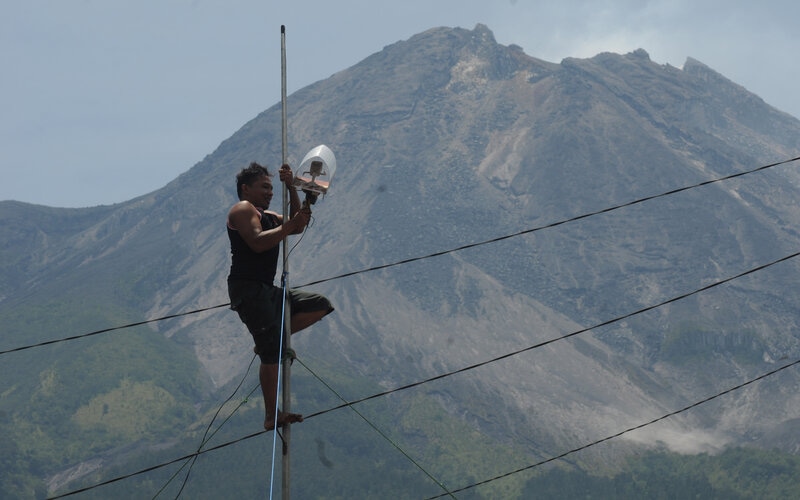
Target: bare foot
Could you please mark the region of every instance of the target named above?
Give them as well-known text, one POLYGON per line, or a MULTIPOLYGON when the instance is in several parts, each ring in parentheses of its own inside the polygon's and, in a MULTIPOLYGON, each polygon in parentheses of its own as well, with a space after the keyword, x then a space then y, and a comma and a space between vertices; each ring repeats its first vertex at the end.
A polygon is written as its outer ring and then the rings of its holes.
MULTIPOLYGON (((298 423, 303 422, 303 416, 299 414, 291 413, 279 412, 278 417, 278 426, 282 427, 287 424, 298 423)), ((270 431, 274 429, 274 422, 271 417, 265 420, 264 425, 265 430, 270 431)))

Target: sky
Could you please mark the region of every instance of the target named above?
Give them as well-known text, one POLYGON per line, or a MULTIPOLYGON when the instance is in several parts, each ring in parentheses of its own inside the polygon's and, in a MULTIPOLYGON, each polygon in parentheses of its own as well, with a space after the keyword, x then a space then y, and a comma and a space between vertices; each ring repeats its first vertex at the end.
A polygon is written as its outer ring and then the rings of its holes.
POLYGON ((437 26, 472 28, 485 23, 500 44, 521 46, 528 55, 556 63, 567 57, 589 58, 601 52, 627 53, 642 47, 656 63, 682 67, 687 57, 695 58, 781 110, 800 118, 800 37, 796 28, 800 5, 796 0, 727 1, 707 0, 572 0, 544 1, 522 0, 337 0, 0 0, 0 198, 56 207, 82 207, 120 203, 158 189, 196 164, 257 114, 281 101, 280 26, 286 25, 287 89, 289 94, 355 64, 386 46, 437 26))

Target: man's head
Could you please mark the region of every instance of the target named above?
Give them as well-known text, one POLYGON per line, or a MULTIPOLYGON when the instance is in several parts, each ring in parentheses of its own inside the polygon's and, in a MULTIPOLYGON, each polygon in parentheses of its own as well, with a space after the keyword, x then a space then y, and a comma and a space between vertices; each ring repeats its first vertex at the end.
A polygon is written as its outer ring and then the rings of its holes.
POLYGON ((236 183, 237 195, 240 200, 243 200, 243 185, 251 186, 263 177, 271 177, 268 171, 265 167, 253 161, 248 167, 242 169, 236 176, 236 183))

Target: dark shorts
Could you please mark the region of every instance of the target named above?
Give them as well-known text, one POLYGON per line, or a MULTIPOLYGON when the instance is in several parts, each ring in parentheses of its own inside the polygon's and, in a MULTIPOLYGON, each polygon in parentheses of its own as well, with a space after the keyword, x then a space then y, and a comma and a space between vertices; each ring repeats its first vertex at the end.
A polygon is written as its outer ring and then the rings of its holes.
MULTIPOLYGON (((246 325, 254 340, 257 352, 263 363, 272 364, 279 363, 281 356, 280 350, 281 340, 283 304, 283 289, 257 281, 243 280, 228 280, 228 287, 229 295, 231 302, 231 309, 237 312, 242 322, 246 325)), ((298 290, 289 289, 289 296, 292 315, 299 313, 323 311, 328 314, 334 310, 329 300, 322 295, 298 290)))

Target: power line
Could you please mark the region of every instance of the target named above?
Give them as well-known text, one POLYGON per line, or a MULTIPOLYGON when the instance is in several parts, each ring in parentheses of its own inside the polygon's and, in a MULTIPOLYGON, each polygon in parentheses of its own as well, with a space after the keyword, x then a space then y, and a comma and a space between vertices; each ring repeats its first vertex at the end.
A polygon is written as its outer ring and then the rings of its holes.
POLYGON ((387 264, 376 266, 361 270, 349 272, 328 278, 310 282, 300 286, 305 287, 359 274, 388 268, 434 257, 441 256, 484 245, 489 244, 551 228, 631 206, 682 192, 720 182, 800 160, 800 156, 790 159, 781 161, 749 170, 675 189, 659 194, 648 196, 603 209, 587 213, 559 221, 491 239, 465 245, 451 249, 411 258, 387 264))
POLYGON ((19 347, 0 351, 0 355, 11 353, 48 345, 80 339, 117 330, 120 330, 152 323, 175 318, 199 313, 223 307, 229 306, 231 303, 227 303, 195 310, 173 314, 157 318, 104 329, 99 330, 79 335, 46 341, 34 344, 19 347))
POLYGON ((663 301, 602 322, 586 328, 580 329, 571 333, 548 340, 493 358, 419 381, 359 399, 346 405, 342 405, 309 416, 308 418, 342 408, 349 405, 356 404, 397 392, 398 392, 475 369, 510 357, 567 339, 592 330, 597 329, 664 306, 681 300, 708 290, 737 279, 800 256, 800 251, 748 270, 736 275, 715 282, 690 292, 679 295, 663 301))
POLYGON ((47 499, 57 499, 81 493, 126 479, 157 470, 162 468, 182 461, 191 459, 205 453, 218 450, 261 435, 269 431, 263 430, 249 435, 202 450, 165 462, 131 473, 88 486, 80 489, 49 497, 47 499))
MULTIPOLYGON (((510 357, 570 338, 589 331, 621 321, 697 294, 759 271, 800 256, 800 251, 732 276, 650 306, 604 321, 588 328, 584 328, 568 334, 535 344, 491 359, 396 388, 391 389, 320 411, 306 416, 305 420, 381 397, 472 370, 510 357)), ((190 459, 198 455, 225 447, 260 435, 269 431, 262 431, 213 447, 198 451, 192 454, 136 472, 100 483, 96 485, 60 495, 52 498, 58 498, 86 491, 93 488, 105 485, 167 466, 180 461, 190 459)), ((732 392, 733 388, 723 393, 732 392)), ((800 363, 797 361, 788 366, 800 363)), ((768 374, 759 378, 765 378, 768 374)))
MULTIPOLYGON (((697 402, 652 420, 627 429, 563 453, 559 455, 513 471, 455 490, 449 490, 448 494, 453 494, 527 470, 540 466, 621 436, 625 434, 648 426, 733 392, 753 383, 767 378, 785 369, 800 364, 800 359, 762 375, 697 402)), ((47 498, 53 500, 89 491, 93 489, 157 470, 182 461, 191 459, 202 454, 218 450, 262 435, 270 431, 262 430, 236 439, 165 462, 134 472, 79 489, 47 498)), ((306 420, 343 407, 339 406, 334 408, 308 416, 306 420)), ((363 400, 348 403, 347 407, 363 400)), ((439 498, 443 495, 430 498, 439 498)))
MULTIPOLYGON (((457 493, 507 477, 563 458, 569 455, 619 437, 627 433, 638 430, 656 423, 689 410, 757 382, 788 368, 800 364, 800 359, 738 385, 680 409, 646 422, 629 428, 612 435, 568 451, 561 454, 525 467, 482 481, 452 491, 452 493, 457 493)), ((441 498, 443 494, 425 499, 430 500, 437 498, 441 498)))
MULTIPOLYGON (((800 159, 799 157, 760 167, 747 172, 743 172, 669 191, 658 195, 654 195, 550 224, 481 242, 466 245, 450 250, 429 255, 405 260, 394 263, 345 274, 307 284, 301 286, 308 286, 361 273, 399 265, 500 241, 525 234, 608 212, 646 201, 678 193, 690 189, 741 176, 800 159)), ((460 373, 539 347, 594 329, 667 304, 695 294, 726 282, 762 269, 783 261, 796 257, 797 253, 767 264, 725 280, 720 281, 689 293, 609 321, 511 353, 480 363, 422 381, 353 402, 347 402, 343 405, 326 411, 331 411, 346 406, 350 406, 371 399, 460 373)), ((222 304, 216 306, 167 316, 160 318, 118 327, 100 330, 86 334, 63 339, 44 342, 30 346, 18 348, 0 352, 2 354, 69 340, 73 340, 111 331, 187 315, 227 306, 230 304, 222 304)), ((199 448, 197 453, 191 456, 196 457, 202 452, 199 448)), ((309 417, 316 416, 325 412, 320 412, 309 417)))
POLYGON ((443 483, 437 479, 418 462, 415 460, 393 440, 383 432, 373 423, 369 420, 360 412, 337 391, 312 370, 300 359, 296 358, 305 369, 329 390, 341 400, 357 415, 404 456, 414 465, 429 478, 446 492, 442 496, 447 495, 455 499, 455 497, 443 483))
MULTIPOLYGON (((347 277, 415 262, 489 244, 555 227, 601 214, 606 213, 655 199, 668 196, 692 189, 728 180, 800 160, 799 156, 734 174, 671 190, 660 194, 648 196, 596 211, 587 213, 541 226, 527 229, 506 235, 420 256, 349 272, 299 285, 299 289, 347 277)), ((109 328, 75 336, 57 339, 0 351, 0 355, 78 339, 113 331, 198 313, 229 306, 230 302, 218 305, 125 325, 109 328)))
MULTIPOLYGON (((248 393, 220 424, 209 437, 209 432, 219 414, 227 403, 230 402, 242 386, 248 376, 251 369, 256 358, 255 354, 250 362, 244 375, 229 397, 219 406, 205 430, 204 434, 198 447, 198 452, 213 438, 238 410, 243 405, 247 403, 248 399, 259 386, 258 384, 248 393)), ((197 455, 191 459, 191 463, 188 461, 183 464, 167 481, 158 491, 153 497, 154 500, 163 492, 172 481, 183 469, 186 465, 190 465, 188 469, 176 498, 178 498, 185 487, 197 458, 197 455)))

